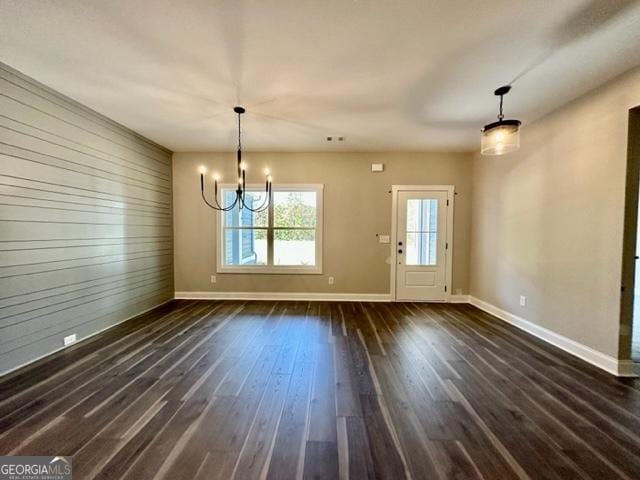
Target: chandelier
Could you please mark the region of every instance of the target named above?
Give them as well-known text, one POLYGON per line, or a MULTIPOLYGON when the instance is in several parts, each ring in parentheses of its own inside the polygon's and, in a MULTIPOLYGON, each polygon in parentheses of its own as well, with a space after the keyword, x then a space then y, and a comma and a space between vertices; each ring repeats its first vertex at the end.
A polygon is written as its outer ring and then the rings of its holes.
POLYGON ((215 210, 222 211, 229 211, 238 206, 240 210, 245 208, 252 212, 260 212, 264 211, 268 208, 271 201, 272 193, 272 179, 268 169, 265 169, 265 197, 262 203, 258 207, 254 208, 252 202, 246 202, 246 173, 247 167, 246 163, 242 161, 241 140, 241 115, 245 113, 246 109, 240 106, 236 106, 233 110, 238 115, 238 129, 237 160, 237 187, 233 201, 227 205, 224 205, 224 198, 221 206, 218 200, 218 183, 221 179, 220 175, 216 173, 212 175, 214 186, 213 203, 207 200, 205 193, 205 181, 206 167, 200 166, 200 179, 201 195, 203 200, 206 205, 215 210))
POLYGON ((521 121, 513 119, 504 120, 503 107, 503 96, 507 94, 510 90, 512 86, 508 85, 499 88, 494 91, 495 95, 500 97, 498 121, 485 125, 481 131, 481 155, 502 155, 519 149, 520 145, 520 129, 521 121))

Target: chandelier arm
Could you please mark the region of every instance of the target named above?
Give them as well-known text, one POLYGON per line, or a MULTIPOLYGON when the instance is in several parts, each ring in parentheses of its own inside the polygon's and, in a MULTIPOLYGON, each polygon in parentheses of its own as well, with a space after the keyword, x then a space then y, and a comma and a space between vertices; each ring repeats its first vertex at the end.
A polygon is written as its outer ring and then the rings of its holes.
POLYGON ((249 207, 245 202, 246 193, 246 189, 243 189, 241 198, 240 199, 242 208, 245 208, 252 212, 261 212, 266 210, 271 200, 272 195, 271 184, 268 182, 265 188, 265 192, 266 196, 262 203, 262 205, 256 208, 249 207))
MULTIPOLYGON (((269 206, 272 200, 272 191, 270 185, 269 186, 265 191, 266 195, 265 198, 261 206, 255 209, 252 208, 245 205, 246 206, 244 207, 253 212, 261 212, 266 210, 269 206)), ((243 202, 244 204, 244 199, 243 202)))
POLYGON ((211 204, 206 198, 204 194, 204 190, 201 193, 202 198, 206 205, 215 210, 220 211, 228 211, 233 209, 236 205, 238 201, 238 198, 236 197, 235 201, 229 206, 224 207, 220 206, 217 200, 218 199, 214 197, 214 198, 216 205, 211 204))
POLYGON ((255 208, 248 207, 244 202, 244 198, 242 201, 244 208, 254 213, 259 213, 265 211, 268 207, 270 203, 271 198, 271 195, 269 194, 262 203, 262 205, 254 209, 255 208))
POLYGON ((201 194, 202 198, 206 205, 215 210, 221 210, 221 208, 211 204, 206 198, 204 194, 204 192, 202 189, 201 194))
POLYGON ((239 199, 239 196, 236 191, 236 196, 233 203, 227 206, 221 207, 217 199, 217 197, 214 197, 215 202, 218 206, 221 211, 229 211, 236 207, 238 203, 239 199))

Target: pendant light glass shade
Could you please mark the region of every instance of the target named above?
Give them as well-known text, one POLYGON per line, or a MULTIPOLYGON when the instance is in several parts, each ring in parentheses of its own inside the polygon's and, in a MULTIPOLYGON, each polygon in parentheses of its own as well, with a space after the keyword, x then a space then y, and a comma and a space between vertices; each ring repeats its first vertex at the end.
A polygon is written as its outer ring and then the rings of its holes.
POLYGON ((512 119, 505 120, 503 113, 503 96, 507 94, 512 87, 508 85, 499 88, 495 90, 494 94, 500 98, 498 121, 485 125, 481 130, 481 155, 501 155, 509 153, 519 149, 520 145, 520 131, 521 121, 512 119))
POLYGON ((521 122, 517 120, 503 120, 485 126, 481 131, 481 155, 502 155, 519 149, 520 145, 520 128, 521 122))

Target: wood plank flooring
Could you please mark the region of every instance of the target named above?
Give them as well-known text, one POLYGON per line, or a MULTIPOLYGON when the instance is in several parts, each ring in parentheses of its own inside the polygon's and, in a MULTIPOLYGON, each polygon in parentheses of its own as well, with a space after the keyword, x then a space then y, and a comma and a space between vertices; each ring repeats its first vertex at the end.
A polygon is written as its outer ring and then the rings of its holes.
POLYGON ((470 306, 407 303, 174 301, 0 380, 0 455, 72 455, 75 479, 370 479, 517 479, 640 479, 640 382, 617 379, 470 306))

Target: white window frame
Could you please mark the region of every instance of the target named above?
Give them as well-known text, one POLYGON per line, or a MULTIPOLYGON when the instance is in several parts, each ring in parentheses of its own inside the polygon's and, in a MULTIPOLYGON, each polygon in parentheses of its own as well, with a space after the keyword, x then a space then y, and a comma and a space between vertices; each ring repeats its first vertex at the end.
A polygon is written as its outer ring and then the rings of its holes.
MULTIPOLYGON (((316 193, 315 266, 306 266, 247 265, 225 265, 223 260, 224 246, 224 230, 223 226, 224 212, 218 211, 216 227, 217 273, 266 274, 323 274, 323 200, 324 184, 275 184, 271 186, 273 192, 284 191, 307 191, 316 193)), ((273 206, 270 205, 268 216, 269 220, 267 228, 267 252, 268 262, 273 262, 274 231, 280 228, 273 228, 273 206)), ((218 190, 218 201, 222 204, 222 195, 224 190, 237 188, 237 184, 221 184, 218 190)), ((247 184, 247 190, 264 191, 264 184, 247 184)))

